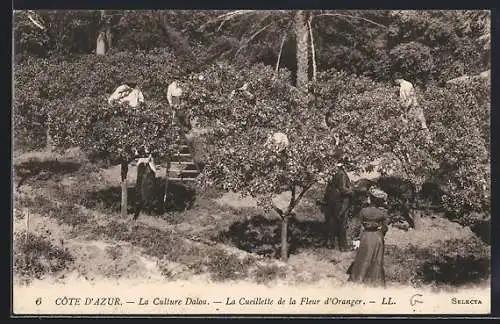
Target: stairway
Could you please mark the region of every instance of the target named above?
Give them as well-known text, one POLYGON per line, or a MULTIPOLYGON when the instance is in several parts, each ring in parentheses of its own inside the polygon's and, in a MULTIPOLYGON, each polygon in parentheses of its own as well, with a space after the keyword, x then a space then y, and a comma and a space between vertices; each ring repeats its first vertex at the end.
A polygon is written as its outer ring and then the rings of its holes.
POLYGON ((163 202, 166 203, 169 190, 168 191, 169 182, 173 181, 176 182, 190 182, 195 181, 196 177, 201 173, 197 166, 195 162, 190 148, 187 144, 186 139, 180 143, 179 147, 179 151, 173 155, 172 160, 169 167, 167 166, 165 181, 165 186, 164 191, 163 202))
MULTIPOLYGON (((170 163, 170 168, 166 172, 166 176, 167 180, 172 181, 194 181, 200 173, 200 171, 194 161, 194 159, 189 147, 184 140, 179 146, 179 151, 173 154, 172 160, 170 163)), ((157 170, 165 168, 166 169, 168 165, 162 164, 155 164, 157 170)), ((136 167, 138 162, 139 158, 137 158, 131 162, 130 166, 136 167)))
POLYGON ((179 152, 173 155, 173 159, 170 163, 170 167, 167 171, 167 176, 169 181, 194 181, 200 173, 194 161, 192 153, 189 147, 186 143, 181 143, 179 152))

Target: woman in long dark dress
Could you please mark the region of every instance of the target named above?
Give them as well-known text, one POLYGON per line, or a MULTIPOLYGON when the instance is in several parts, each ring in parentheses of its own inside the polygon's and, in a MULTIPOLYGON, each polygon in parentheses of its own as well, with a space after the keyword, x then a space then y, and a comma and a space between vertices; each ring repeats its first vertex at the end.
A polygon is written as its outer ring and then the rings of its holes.
POLYGON ((359 216, 362 223, 362 230, 359 247, 354 261, 347 271, 349 275, 348 281, 365 284, 371 286, 385 286, 384 255, 384 238, 388 229, 387 225, 388 217, 387 211, 383 208, 372 206, 370 200, 380 200, 385 201, 388 195, 378 190, 374 191, 370 190, 371 197, 368 198, 368 205, 361 209, 359 216))

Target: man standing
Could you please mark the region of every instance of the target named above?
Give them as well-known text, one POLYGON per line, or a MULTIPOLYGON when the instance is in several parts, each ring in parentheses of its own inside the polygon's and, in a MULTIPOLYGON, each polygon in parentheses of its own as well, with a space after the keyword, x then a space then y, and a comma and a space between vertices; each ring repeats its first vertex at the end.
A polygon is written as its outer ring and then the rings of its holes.
POLYGON ((349 250, 346 231, 347 229, 347 223, 349 215, 352 192, 350 178, 340 162, 337 166, 339 168, 327 185, 322 204, 324 204, 325 226, 327 240, 326 243, 329 248, 335 247, 335 242, 338 241, 338 246, 341 251, 345 251, 349 250))

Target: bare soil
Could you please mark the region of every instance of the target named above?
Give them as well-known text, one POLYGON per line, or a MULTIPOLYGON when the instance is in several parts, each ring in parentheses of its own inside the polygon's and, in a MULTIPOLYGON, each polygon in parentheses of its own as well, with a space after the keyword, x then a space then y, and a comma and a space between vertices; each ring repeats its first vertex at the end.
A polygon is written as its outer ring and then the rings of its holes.
MULTIPOLYGON (((124 219, 119 214, 119 200, 114 194, 120 183, 119 166, 102 169, 84 160, 75 150, 56 156, 47 153, 33 153, 15 156, 16 168, 34 168, 25 163, 40 165, 45 161, 59 163, 27 176, 23 183, 14 193, 14 233, 23 233, 26 229, 26 218, 29 213, 29 231, 36 235, 45 233, 44 237, 52 243, 53 248, 68 251, 73 257, 64 270, 55 272, 45 271, 39 280, 66 283, 76 280, 95 282, 106 280, 134 280, 141 282, 188 280, 211 282, 240 282, 249 285, 284 285, 303 284, 320 285, 325 282, 341 286, 345 285, 347 280, 346 271, 354 257, 354 252, 341 252, 324 248, 317 229, 322 227, 323 215, 313 204, 313 197, 307 195, 295 211, 299 222, 292 232, 301 237, 293 247, 287 264, 268 254, 262 253, 261 247, 268 244, 270 251, 280 249, 274 242, 264 243, 266 233, 280 227, 277 215, 264 215, 253 200, 234 193, 221 193, 215 197, 198 195, 192 208, 185 210, 170 210, 165 213, 149 215, 142 213, 137 222, 133 222, 130 215, 124 219), (263 237, 252 242, 238 242, 237 231, 249 224, 255 227, 255 232, 262 233, 263 237), (65 172, 63 162, 78 162, 78 168, 65 172), (109 193, 108 198, 98 193, 109 193)), ((489 262, 489 246, 482 246, 471 230, 435 214, 422 218, 423 230, 407 231, 391 226, 386 237, 386 269, 389 286, 421 285, 441 289, 453 289, 459 286, 483 286, 489 284, 489 268, 484 268, 484 262, 489 262), (429 279, 427 273, 433 254, 437 266, 450 271, 462 267, 460 262, 477 262, 477 267, 462 275, 457 282, 440 282, 429 279), (450 244, 456 246, 458 257, 448 262, 451 270, 438 262, 440 249, 446 252, 450 244)), ((35 280, 19 273, 14 265, 15 283, 21 285, 29 284, 35 280)), ((274 198, 277 205, 286 205, 288 192, 274 198)), ((133 191, 136 168, 130 167, 129 186, 133 191)), ((20 258, 23 252, 14 250, 14 257, 20 258)), ((160 170, 159 176, 163 176, 164 170, 160 170)))

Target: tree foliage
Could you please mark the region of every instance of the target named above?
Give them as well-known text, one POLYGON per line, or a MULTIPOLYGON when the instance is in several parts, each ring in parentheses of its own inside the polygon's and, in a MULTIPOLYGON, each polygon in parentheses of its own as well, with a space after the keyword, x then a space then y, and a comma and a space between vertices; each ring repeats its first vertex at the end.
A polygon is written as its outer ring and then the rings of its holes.
POLYGON ((375 160, 389 153, 402 163, 402 176, 409 178, 416 184, 422 184, 426 175, 426 170, 434 168, 433 161, 427 158, 429 149, 429 145, 425 139, 425 134, 414 119, 407 124, 402 122, 403 111, 398 96, 397 87, 384 83, 377 83, 365 77, 358 77, 342 72, 328 71, 320 74, 316 88, 316 108, 322 110, 324 114, 329 116, 329 123, 332 131, 338 133, 342 144, 343 153, 351 162, 351 171, 357 172, 363 171, 362 167, 369 166, 375 160))
MULTIPOLYGON (((15 86, 14 101, 16 133, 20 138, 33 137, 43 134, 47 127, 55 126, 51 117, 56 117, 60 119, 61 124, 58 131, 64 131, 64 119, 68 120, 68 128, 75 113, 88 117, 96 113, 105 111, 108 96, 113 92, 118 85, 132 81, 137 83, 142 89, 147 101, 152 101, 161 106, 164 111, 168 111, 167 107, 166 94, 168 84, 181 75, 182 71, 174 56, 170 52, 163 50, 157 50, 148 52, 136 52, 133 56, 125 52, 120 52, 106 56, 87 55, 76 58, 71 61, 55 59, 45 59, 39 60, 30 58, 25 62, 14 65, 14 82, 15 86)), ((75 133, 75 138, 70 134, 65 134, 57 137, 70 141, 83 136, 75 133)), ((76 123, 75 132, 80 127, 76 123)))
POLYGON ((179 129, 171 123, 171 112, 160 102, 150 102, 136 109, 130 107, 124 104, 110 106, 94 98, 86 97, 66 105, 57 107, 52 122, 54 134, 54 140, 60 148, 78 146, 86 151, 108 159, 115 163, 129 162, 135 158, 134 149, 145 146, 150 148, 153 155, 160 161, 169 157, 179 142, 179 129))
MULTIPOLYGON (((484 10, 456 11, 440 11, 337 10, 333 11, 311 11, 309 15, 340 14, 336 17, 317 17, 312 20, 313 33, 318 68, 324 71, 333 68, 383 81, 394 79, 394 75, 398 74, 414 83, 424 85, 430 82, 441 82, 466 74, 475 74, 490 68, 490 13, 484 10), (370 20, 388 28, 382 28, 374 24, 348 16, 359 17, 370 20)), ((116 11, 108 10, 105 15, 113 34, 113 50, 118 51, 148 50, 167 47, 171 49, 189 65, 208 59, 234 59, 242 63, 260 62, 274 66, 277 60, 282 37, 291 30, 290 22, 293 17, 292 11, 258 11, 209 24, 216 17, 229 12, 212 10, 204 11, 175 10, 157 11, 116 11)), ((26 16, 26 12, 16 12, 14 30, 16 53, 32 54, 40 56, 52 55, 85 54, 94 53, 97 34, 102 24, 100 11, 45 11, 36 11, 38 17, 47 28, 42 30, 33 25, 26 16)), ((287 37, 282 55, 283 65, 293 72, 296 67, 293 37, 287 37)))
POLYGON ((490 83, 483 80, 477 80, 467 86, 451 86, 447 88, 432 87, 427 90, 422 104, 425 105, 431 131, 434 135, 436 146, 433 151, 433 159, 439 163, 440 167, 433 176, 436 176, 444 191, 443 202, 445 208, 452 217, 465 224, 469 223, 468 219, 472 212, 489 214, 491 210, 490 166, 491 162, 490 145, 490 83))
POLYGON ((199 75, 194 75, 189 79, 194 81, 186 85, 186 103, 192 110, 194 115, 199 116, 200 125, 213 129, 206 140, 215 146, 214 152, 209 158, 200 182, 207 185, 217 185, 226 189, 244 193, 269 200, 272 194, 282 192, 283 188, 298 187, 306 187, 315 180, 318 173, 326 171, 324 160, 333 159, 334 150, 333 139, 327 135, 326 129, 316 128, 321 119, 321 113, 307 109, 309 98, 287 84, 288 73, 283 72, 277 79, 272 68, 261 65, 256 65, 243 71, 227 64, 214 64, 201 73, 204 79, 200 80, 199 75), (286 151, 280 152, 264 146, 268 136, 281 131, 289 137, 290 145, 286 151), (313 143, 323 137, 325 148, 332 147, 318 155, 313 143), (249 98, 241 91, 236 90, 247 83, 248 91, 256 98, 249 98))
POLYGON ((337 162, 344 161, 349 171, 360 172, 375 159, 389 154, 399 161, 401 175, 418 186, 425 181, 438 181, 443 191, 442 203, 449 215, 464 224, 475 222, 470 213, 490 213, 490 119, 490 83, 476 78, 468 84, 442 86, 445 81, 463 74, 474 74, 489 68, 489 13, 482 11, 357 11, 345 12, 389 27, 383 32, 373 24, 366 24, 360 19, 313 19, 316 57, 320 71, 317 81, 310 84, 310 94, 304 94, 292 86, 295 56, 292 38, 284 38, 283 68, 276 75, 275 66, 283 37, 293 21, 292 12, 271 12, 225 23, 205 24, 222 13, 218 11, 107 11, 107 21, 114 33, 113 50, 104 56, 93 56, 96 36, 103 23, 99 11, 36 11, 37 17, 46 29, 35 27, 25 12, 16 12, 14 31, 16 53, 25 56, 14 65, 15 138, 33 146, 40 146, 48 128, 59 148, 77 145, 118 162, 131 160, 132 148, 151 143, 156 157, 161 158, 175 150, 178 132, 172 122, 166 99, 167 86, 174 80, 179 81, 184 91, 182 103, 197 119, 199 126, 211 129, 205 139, 211 149, 199 181, 200 186, 215 187, 257 197, 263 207, 273 208, 272 195, 289 189, 293 195, 285 211, 273 206, 285 222, 313 182, 335 173, 337 162), (418 100, 425 113, 432 140, 428 141, 415 120, 403 123, 397 88, 391 81, 396 77, 403 77, 416 85, 418 100), (107 104, 107 98, 117 86, 128 81, 136 81, 146 97, 146 105, 137 109, 107 104), (286 134, 290 144, 284 151, 265 144, 270 135, 277 132, 286 134))
POLYGON ((490 105, 489 81, 477 80, 467 86, 452 86, 445 88, 434 86, 417 92, 420 104, 424 111, 433 142, 428 142, 416 121, 405 124, 401 119, 403 112, 397 96, 397 88, 387 84, 377 83, 365 78, 357 78, 345 73, 329 71, 321 75, 317 99, 319 109, 332 112, 330 122, 343 140, 342 146, 345 154, 358 166, 367 165, 376 158, 390 153, 402 162, 401 176, 410 180, 419 187, 426 181, 437 181, 444 191, 443 203, 450 216, 466 223, 471 211, 490 213, 490 190, 489 186, 490 172, 490 121, 489 117, 490 105))

